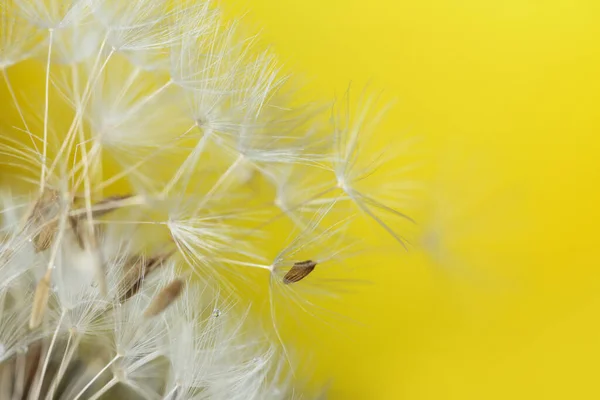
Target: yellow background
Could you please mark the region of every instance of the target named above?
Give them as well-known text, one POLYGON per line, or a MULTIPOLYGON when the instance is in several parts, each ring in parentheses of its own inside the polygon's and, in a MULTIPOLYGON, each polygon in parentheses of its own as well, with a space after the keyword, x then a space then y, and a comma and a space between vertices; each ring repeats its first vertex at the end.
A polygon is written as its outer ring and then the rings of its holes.
POLYGON ((439 235, 442 244, 435 252, 414 252, 409 255, 371 257, 364 274, 377 284, 346 303, 346 313, 368 325, 366 329, 346 327, 315 345, 322 363, 314 364, 318 378, 333 377, 333 399, 449 399, 564 398, 600 399, 598 368, 600 357, 600 271, 597 252, 598 242, 600 164, 598 160, 600 117, 600 3, 596 1, 556 0, 424 0, 420 1, 358 0, 226 0, 223 7, 234 15, 249 9, 246 22, 262 29, 265 42, 272 43, 288 69, 306 80, 311 96, 322 99, 342 94, 351 80, 356 88, 370 82, 398 101, 379 131, 384 138, 408 133, 425 137, 439 171, 432 190, 442 207, 437 217, 427 221, 439 235))
MULTIPOLYGON (((306 84, 305 97, 323 101, 343 94, 351 80, 357 93, 369 81, 374 88, 384 88, 386 98, 398 100, 379 130, 379 143, 405 135, 422 137, 429 169, 436 172, 428 188, 436 204, 427 204, 419 222, 424 232, 437 236, 437 245, 407 253, 380 253, 359 258, 355 277, 366 278, 376 283, 345 300, 342 312, 366 325, 342 324, 315 341, 298 331, 298 342, 315 347, 314 382, 332 378, 331 399, 600 399, 598 368, 600 357, 600 271, 597 252, 600 222, 600 171, 598 134, 600 126, 600 1, 379 0, 221 0, 231 17, 250 10, 245 20, 249 27, 262 28, 263 42, 272 44, 289 71, 306 84)), ((383 231, 373 228, 373 242, 387 239, 383 231)), ((318 320, 302 329, 320 332, 318 320)))

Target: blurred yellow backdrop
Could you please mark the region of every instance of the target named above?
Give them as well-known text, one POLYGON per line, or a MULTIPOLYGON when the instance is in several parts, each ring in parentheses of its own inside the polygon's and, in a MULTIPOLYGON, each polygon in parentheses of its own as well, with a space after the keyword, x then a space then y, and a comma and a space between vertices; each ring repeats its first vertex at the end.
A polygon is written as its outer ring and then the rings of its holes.
MULTIPOLYGON (((593 0, 514 0, 492 1, 478 0, 365 1, 351 0, 221 0, 228 15, 235 17, 248 10, 245 21, 250 28, 262 28, 263 42, 272 44, 289 71, 306 84, 305 98, 324 101, 342 95, 351 81, 357 94, 366 83, 385 90, 385 98, 397 101, 378 131, 380 144, 405 135, 423 137, 424 159, 435 173, 427 188, 435 202, 425 205, 418 218, 424 234, 415 251, 371 254, 353 262, 362 266, 351 276, 369 279, 375 284, 346 299, 342 312, 365 325, 341 324, 316 341, 298 331, 298 341, 315 347, 314 381, 332 378, 331 399, 600 399, 595 367, 600 356, 600 264, 597 260, 600 192, 600 140, 596 137, 600 129, 600 3, 593 0)), ((385 233, 370 224, 373 243, 387 238, 385 233)), ((316 322, 301 329, 321 332, 316 322)), ((30 79, 15 72, 15 81, 30 79)))
POLYGON ((316 345, 321 361, 316 368, 319 377, 333 377, 332 399, 419 399, 600 398, 600 387, 597 383, 597 361, 600 357, 600 271, 597 253, 600 165, 598 161, 600 121, 600 3, 594 0, 425 0, 419 1, 359 0, 224 0, 223 6, 233 16, 249 9, 246 22, 262 29, 265 42, 272 43, 289 70, 305 79, 311 97, 325 99, 342 94, 351 80, 356 88, 370 82, 398 102, 379 131, 384 139, 408 133, 425 137, 438 171, 431 189, 439 206, 424 223, 437 239, 428 251, 417 251, 408 255, 371 257, 364 273, 376 285, 346 303, 348 314, 368 325, 366 329, 346 328, 316 345))

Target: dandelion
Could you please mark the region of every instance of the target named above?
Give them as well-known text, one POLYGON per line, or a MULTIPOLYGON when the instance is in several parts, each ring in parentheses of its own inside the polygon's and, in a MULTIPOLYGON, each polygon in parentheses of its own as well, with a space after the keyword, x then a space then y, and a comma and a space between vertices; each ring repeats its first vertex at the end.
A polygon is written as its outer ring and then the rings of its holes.
POLYGON ((118 0, 0 0, 0 66, 5 84, 0 90, 11 106, 0 118, 0 347, 0 398, 23 399, 298 399, 305 390, 293 374, 293 353, 281 332, 279 315, 291 304, 311 316, 332 316, 318 306, 318 296, 336 297, 350 287, 344 260, 356 254, 357 242, 346 233, 354 220, 366 214, 404 246, 407 241, 396 221, 413 222, 405 210, 411 186, 394 176, 384 185, 369 184, 369 178, 386 165, 383 155, 371 156, 365 143, 379 117, 367 117, 374 104, 366 99, 354 121, 335 107, 332 120, 323 122, 321 105, 290 106, 285 77, 272 50, 262 47, 257 36, 245 34, 239 22, 228 23, 209 1, 118 0), (249 305, 234 290, 240 282, 257 288, 254 272, 263 274, 273 330, 262 333, 249 305), (273 257, 279 238, 275 228, 283 223, 285 230, 297 231, 273 257), (35 84, 14 84, 23 67, 29 71, 35 84))

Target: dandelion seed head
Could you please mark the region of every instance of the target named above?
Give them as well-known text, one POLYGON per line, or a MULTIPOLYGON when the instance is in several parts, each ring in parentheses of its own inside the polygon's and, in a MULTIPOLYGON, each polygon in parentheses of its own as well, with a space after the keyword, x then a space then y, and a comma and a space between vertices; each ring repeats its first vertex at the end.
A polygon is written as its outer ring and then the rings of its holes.
POLYGON ((258 36, 245 34, 239 21, 227 22, 212 2, 156 0, 0 0, 0 68, 10 108, 1 126, 13 127, 0 137, 0 167, 11 169, 10 179, 0 181, 0 377, 15 377, 8 396, 26 393, 28 398, 84 399, 123 398, 162 399, 291 399, 300 391, 290 369, 292 351, 280 333, 280 317, 293 308, 317 317, 319 296, 337 297, 336 283, 345 282, 345 261, 356 246, 346 229, 360 212, 373 219, 403 245, 404 239, 391 219, 411 219, 404 212, 405 198, 396 194, 409 185, 395 180, 369 185, 369 177, 380 169, 383 158, 367 154, 363 145, 374 129, 369 114, 374 102, 367 98, 354 120, 335 110, 329 125, 322 122, 322 106, 293 106, 288 79, 272 50, 261 46, 258 36), (254 313, 237 290, 239 284, 267 293, 272 330, 263 333, 254 313), (24 64, 30 64, 35 91, 14 78, 24 64), (291 232, 287 240, 273 227, 280 223, 291 232))

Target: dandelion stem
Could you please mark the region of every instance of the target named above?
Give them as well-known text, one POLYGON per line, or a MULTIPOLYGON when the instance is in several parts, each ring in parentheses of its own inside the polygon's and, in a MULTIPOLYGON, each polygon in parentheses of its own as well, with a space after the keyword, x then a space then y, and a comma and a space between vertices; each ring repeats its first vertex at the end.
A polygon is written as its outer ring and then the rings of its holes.
MULTIPOLYGON (((93 206, 93 212, 110 211, 119 208, 138 205, 143 205, 147 203, 147 198, 142 195, 139 195, 111 201, 110 201, 97 205, 93 206)), ((69 216, 74 217, 78 217, 83 215, 87 215, 87 209, 81 209, 79 210, 74 210, 69 213, 69 216)))
POLYGON ((209 191, 204 197, 203 200, 197 208, 194 216, 196 216, 198 210, 202 210, 206 204, 220 187, 221 187, 240 164, 244 159, 244 155, 241 153, 225 172, 221 176, 209 191))
POLYGON ((49 28, 49 40, 47 58, 46 66, 45 87, 45 100, 44 113, 43 136, 42 168, 41 172, 40 183, 40 193, 44 193, 43 192, 45 188, 45 183, 47 168, 47 158, 48 136, 48 129, 49 97, 49 90, 50 72, 52 48, 54 30, 49 28))
MULTIPOLYGON (((277 325, 276 312, 273 293, 273 280, 269 280, 269 307, 273 326, 275 334, 282 347, 283 352, 285 356, 286 360, 290 366, 292 366, 291 359, 283 338, 277 325)), ((294 376, 296 375, 292 367, 291 371, 294 376)))
POLYGON ((247 236, 253 235, 253 232, 261 229, 276 221, 294 211, 308 204, 322 196, 324 196, 329 193, 338 188, 336 187, 331 187, 319 193, 318 193, 310 198, 289 208, 266 221, 259 225, 253 228, 252 231, 242 238, 243 240, 247 236))
POLYGON ((171 398, 171 396, 175 395, 180 387, 179 385, 175 385, 170 391, 163 396, 164 399, 166 400, 170 400, 171 398))
MULTIPOLYGON (((86 226, 87 232, 86 238, 89 242, 88 244, 92 249, 96 250, 96 238, 94 232, 92 208, 91 195, 92 190, 89 173, 90 167, 91 157, 88 157, 88 152, 85 143, 85 138, 82 124, 81 123, 81 114, 78 113, 78 129, 80 143, 84 144, 81 147, 83 167, 83 172, 84 196, 87 222, 86 226)), ((100 291, 103 295, 107 293, 106 280, 104 274, 102 260, 99 260, 100 256, 99 252, 96 252, 95 256, 97 259, 94 264, 96 269, 95 273, 98 283, 100 291)), ((76 85, 77 71, 73 66, 74 85, 76 85)))
POLYGON ((139 102, 133 107, 131 109, 128 113, 128 115, 133 115, 156 97, 159 95, 170 86, 173 82, 172 80, 167 81, 167 82, 157 89, 152 93, 144 97, 144 99, 139 102))
MULTIPOLYGON (((89 400, 97 400, 109 390, 117 383, 118 383, 118 379, 114 376, 110 381, 105 384, 101 389, 89 398, 89 400)), ((73 400, 77 400, 77 397, 76 399, 73 400)))
POLYGON ((56 164, 67 148, 71 147, 73 141, 75 137, 74 134, 81 116, 86 107, 87 102, 94 86, 114 53, 114 49, 111 50, 106 57, 99 71, 96 71, 108 37, 106 35, 101 45, 93 67, 88 80, 79 104, 77 106, 76 114, 74 117, 65 139, 62 144, 50 169, 50 173, 56 168, 56 164))
POLYGON ((227 264, 243 266, 254 268, 265 269, 270 271, 272 270, 272 266, 268 266, 266 265, 248 262, 247 262, 228 259, 224 260, 227 264))
POLYGON ((127 80, 124 84, 120 91, 121 95, 118 99, 118 101, 122 100, 123 97, 131 87, 141 72, 141 68, 137 65, 134 70, 130 73, 128 78, 127 80))
MULTIPOLYGON (((161 147, 155 150, 140 160, 117 173, 116 173, 109 178, 102 182, 98 184, 94 187, 95 192, 98 192, 109 186, 117 181, 123 177, 133 172, 143 164, 155 156, 164 151, 170 148, 176 147, 177 142, 174 140, 173 144, 169 144, 168 146, 161 147)), ((196 125, 192 125, 189 129, 186 130, 183 134, 179 135, 176 139, 184 138, 196 125)), ((160 198, 164 198, 167 194, 163 189, 163 193, 158 196, 160 198)), ((96 143, 94 145, 96 148, 96 143)))
POLYGON ((13 391, 13 399, 22 399, 24 391, 25 376, 26 360, 27 356, 22 352, 18 350, 16 360, 16 370, 15 383, 15 387, 13 391))
POLYGON ((30 397, 36 399, 40 397, 39 396, 44 380, 47 369, 54 347, 58 333, 62 325, 63 317, 64 319, 65 312, 63 312, 57 324, 55 329, 49 346, 47 350, 41 372, 36 378, 37 379, 37 384, 34 390, 35 396, 30 397))
MULTIPOLYGON (((110 368, 112 364, 121 358, 121 354, 118 354, 102 368, 81 390, 73 399, 74 400, 78 400, 90 386, 92 386, 95 381, 109 368, 110 368)), ((114 379, 116 384, 116 380, 114 377, 109 383, 111 383, 114 379)), ((92 398, 97 398, 96 395, 101 392, 99 392, 92 398)), ((109 384, 107 383, 108 384, 104 386, 106 387, 109 384)))
POLYGON ((197 162, 199 157, 202 153, 208 140, 212 134, 212 130, 208 130, 204 132, 203 136, 198 143, 194 148, 192 152, 180 166, 174 175, 171 179, 167 184, 164 189, 161 193, 161 196, 166 196, 181 177, 185 171, 186 168, 188 168, 188 175, 191 175, 191 170, 192 172, 194 166, 197 162))
POLYGON ((62 359, 60 364, 59 369, 53 380, 46 396, 46 400, 52 400, 54 396, 54 393, 62 379, 63 376, 66 371, 73 356, 78 347, 81 336, 77 335, 72 345, 73 332, 70 332, 62 359))

